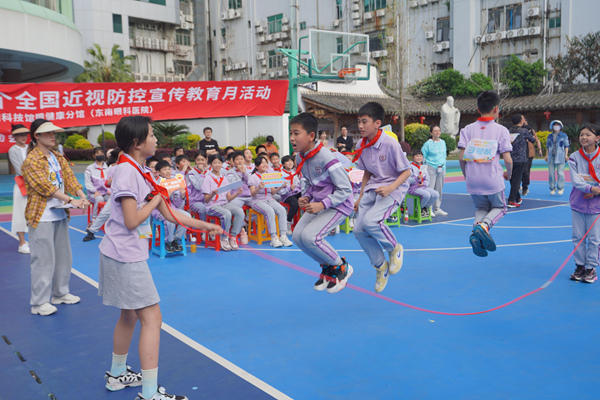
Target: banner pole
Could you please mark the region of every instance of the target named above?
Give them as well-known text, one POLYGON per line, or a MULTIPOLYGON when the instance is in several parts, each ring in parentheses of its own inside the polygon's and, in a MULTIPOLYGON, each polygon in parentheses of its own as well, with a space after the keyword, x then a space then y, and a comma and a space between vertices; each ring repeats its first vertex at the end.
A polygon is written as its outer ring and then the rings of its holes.
POLYGON ((102 133, 102 149, 104 153, 105 154, 106 154, 105 143, 105 129, 103 124, 101 125, 102 133))
POLYGON ((245 145, 247 149, 248 147, 248 116, 244 116, 245 120, 245 145))

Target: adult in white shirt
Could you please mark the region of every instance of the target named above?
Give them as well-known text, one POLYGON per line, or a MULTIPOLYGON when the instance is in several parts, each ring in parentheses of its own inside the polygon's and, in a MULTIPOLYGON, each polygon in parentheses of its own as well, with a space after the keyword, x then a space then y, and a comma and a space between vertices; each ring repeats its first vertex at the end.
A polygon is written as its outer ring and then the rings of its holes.
POLYGON ((106 202, 110 197, 105 183, 108 178, 107 174, 108 170, 108 166, 105 162, 106 158, 101 147, 96 147, 93 151, 94 162, 86 168, 85 175, 85 187, 87 192, 88 200, 94 204, 93 209, 92 218, 95 219, 98 213, 98 206, 100 202, 106 202))

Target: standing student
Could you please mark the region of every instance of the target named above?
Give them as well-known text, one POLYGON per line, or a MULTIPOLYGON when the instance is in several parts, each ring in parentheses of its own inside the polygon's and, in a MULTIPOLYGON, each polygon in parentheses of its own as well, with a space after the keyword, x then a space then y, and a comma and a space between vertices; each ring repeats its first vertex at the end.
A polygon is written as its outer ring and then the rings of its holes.
POLYGON ((318 280, 314 283, 314 289, 318 291, 327 290, 328 293, 336 293, 345 288, 348 280, 353 273, 353 269, 344 258, 340 257, 336 250, 324 239, 332 228, 336 226, 352 212, 353 197, 352 190, 348 176, 341 163, 323 144, 317 141, 316 133, 318 129, 318 121, 312 114, 302 113, 290 120, 290 141, 294 150, 298 152, 296 174, 302 174, 307 186, 299 200, 299 206, 305 208, 305 212, 297 224, 293 233, 293 241, 303 252, 319 263, 322 270, 318 280))
POLYGON ((513 208, 520 207, 522 200, 519 192, 521 185, 524 170, 527 166, 529 150, 528 143, 534 143, 535 139, 530 131, 522 126, 525 124, 525 118, 520 114, 514 114, 511 119, 513 125, 509 131, 510 134, 517 135, 512 142, 511 158, 513 162, 513 169, 510 181, 511 187, 508 200, 508 207, 513 208))
POLYGON ((287 235, 292 235, 292 222, 299 209, 299 205, 298 201, 301 195, 300 179, 294 168, 294 162, 291 156, 284 156, 282 160, 283 161, 281 170, 283 177, 288 183, 285 188, 281 189, 279 193, 283 202, 289 204, 289 210, 287 214, 287 235))
MULTIPOLYGON (((144 166, 144 161, 155 153, 157 140, 152 131, 151 119, 143 116, 130 116, 120 119, 115 131, 116 141, 125 154, 121 156, 113 179, 111 199, 112 205, 111 215, 106 224, 106 233, 100 245, 99 286, 99 295, 103 296, 103 304, 122 309, 114 331, 112 363, 111 369, 105 374, 106 386, 111 391, 142 385, 142 392, 138 395, 139 400, 188 400, 183 396, 174 396, 166 393, 165 389, 157 384, 159 347, 162 318, 159 304, 160 300, 147 263, 150 227, 149 216, 156 207, 169 222, 177 223, 160 195, 156 194, 160 189, 154 181, 148 168, 144 166), (139 348, 139 355, 142 369, 141 374, 130 370, 126 362, 132 336, 139 318, 141 325, 139 348), (150 195, 154 188, 155 196, 150 195)), ((187 217, 173 209, 173 214, 184 224, 193 228, 210 230, 220 234, 220 227, 187 217)))
POLYGON ((204 181, 207 168, 207 161, 205 153, 201 150, 196 153, 195 160, 195 167, 188 173, 186 177, 188 185, 188 190, 190 206, 191 210, 199 214, 201 220, 206 220, 206 207, 204 199, 205 197, 202 191, 202 186, 204 181))
MULTIPOLYGON (((25 235, 28 231, 25 215, 25 211, 27 202, 27 195, 23 193, 19 185, 15 182, 13 189, 13 206, 11 224, 11 234, 18 234, 19 242, 18 253, 29 254, 30 252, 29 244, 25 241, 25 235)), ((26 142, 29 131, 24 125, 12 125, 12 133, 15 143, 9 150, 8 154, 10 161, 14 168, 16 173, 15 180, 22 182, 23 189, 25 189, 23 178, 21 171, 21 167, 27 155, 27 146, 26 142)))
POLYGON ((276 153, 278 152, 278 148, 277 147, 274 143, 274 139, 272 135, 268 135, 266 138, 266 142, 264 146, 266 149, 267 153, 269 156, 274 153, 276 153))
MULTIPOLYGON (((527 196, 529 192, 528 188, 530 184, 530 173, 535 155, 536 154, 534 144, 528 141, 528 161, 523 173, 522 183, 522 187, 521 196, 527 196)), ((525 123, 522 128, 528 129, 532 134, 536 141, 536 145, 538 150, 538 154, 542 157, 542 148, 541 143, 534 129, 528 124, 527 119, 525 119, 525 123)))
POLYGON ((170 160, 172 169, 175 170, 177 169, 177 165, 176 160, 177 157, 185 154, 184 149, 182 146, 175 146, 173 150, 173 155, 170 160))
POLYGON ((231 203, 238 195, 242 194, 242 188, 239 188, 236 192, 218 193, 219 188, 228 184, 223 171, 220 156, 213 154, 208 159, 211 170, 207 172, 202 187, 202 192, 205 197, 207 215, 219 217, 224 232, 220 239, 221 248, 225 251, 235 250, 239 250, 235 237, 239 234, 244 223, 244 212, 241 208, 231 203), (230 233, 231 237, 228 238, 224 233, 230 233))
POLYGON ((429 180, 430 180, 427 168, 423 168, 423 155, 421 151, 415 150, 413 153, 413 161, 410 166, 412 174, 409 180, 409 185, 408 193, 412 195, 416 195, 420 197, 421 211, 422 218, 428 218, 430 210, 439 196, 438 192, 428 186, 429 180))
POLYGON ((204 151, 207 156, 213 155, 219 155, 219 149, 218 142, 212 138, 213 132, 211 127, 205 127, 203 131, 205 138, 199 142, 198 149, 204 151))
POLYGON ((294 244, 287 238, 286 220, 286 211, 284 207, 280 205, 278 201, 273 198, 286 184, 279 187, 265 188, 265 184, 262 180, 262 174, 267 173, 269 169, 269 165, 266 157, 261 155, 255 159, 255 170, 248 180, 248 184, 252 197, 251 207, 256 211, 265 216, 271 239, 270 245, 275 248, 284 246, 288 247, 294 244), (279 238, 277 235, 277 225, 275 216, 277 216, 279 224, 279 238))
POLYGON ((547 151, 546 162, 548 162, 549 176, 549 188, 553 196, 556 192, 557 188, 560 196, 564 193, 564 184, 565 180, 564 171, 565 164, 569 158, 568 154, 570 142, 567 135, 562 131, 563 125, 561 121, 557 120, 550 123, 550 128, 552 133, 548 136, 546 144, 547 151), (555 176, 558 175, 558 180, 555 176))
POLYGON ((385 220, 402 204, 409 186, 407 179, 411 176, 410 165, 398 141, 383 133, 380 128, 385 117, 385 110, 379 103, 369 102, 360 108, 358 114, 358 125, 362 139, 357 144, 357 149, 354 160, 360 170, 365 170, 361 186, 361 193, 354 206, 356 212, 355 223, 353 231, 362 248, 367 254, 372 265, 376 270, 375 291, 379 293, 386 287, 389 276, 398 273, 402 266, 403 260, 403 246, 397 242, 395 237, 390 228, 385 224, 385 220), (389 263, 385 258, 383 250, 387 251, 389 255, 389 263))
POLYGON ((446 165, 447 149, 445 141, 441 139, 441 131, 439 125, 431 125, 430 130, 431 137, 421 148, 430 179, 428 186, 437 192, 439 196, 435 202, 432 217, 437 215, 444 216, 449 214, 441 209, 442 198, 444 182, 446 174, 446 165))
POLYGON ((248 184, 250 173, 247 169, 244 163, 244 155, 239 152, 234 152, 229 155, 229 160, 232 167, 226 174, 227 180, 231 183, 241 180, 242 182, 242 192, 233 199, 231 203, 236 206, 243 209, 244 206, 251 206, 252 196, 248 184))
POLYGON ((64 130, 43 119, 37 119, 30 125, 31 141, 28 148, 28 155, 21 167, 28 194, 25 214, 29 230, 31 258, 31 314, 48 315, 52 314, 58 310, 53 304, 74 304, 79 302, 80 298, 69 293, 69 282, 71 273, 72 259, 68 225, 69 215, 68 210, 54 208, 68 204, 77 208, 83 208, 89 205, 81 186, 78 182, 65 159, 52 149, 56 143, 56 133, 64 130), (81 198, 77 200, 65 193, 65 191, 81 198))
POLYGON ((512 147, 508 130, 503 126, 495 122, 500 112, 500 97, 495 91, 484 91, 478 96, 477 101, 478 110, 481 116, 477 121, 467 126, 460 131, 460 139, 457 147, 461 149, 459 159, 462 172, 465 177, 467 190, 471 196, 476 210, 473 230, 469 240, 475 255, 482 257, 488 256, 488 251, 496 251, 496 245, 489 231, 506 213, 505 186, 503 179, 510 180, 513 168, 510 154, 512 147), (506 168, 505 173, 498 159, 503 157, 506 168), (476 154, 486 153, 490 155, 477 158, 476 154), (486 144, 484 148, 478 146, 483 140, 486 144))
POLYGON ((341 129, 341 134, 342 135, 337 138, 337 150, 341 152, 351 152, 354 144, 353 141, 352 137, 348 136, 348 131, 346 126, 342 126, 341 129))
POLYGON ((593 124, 588 124, 580 132, 579 141, 582 147, 579 151, 572 154, 569 159, 569 168, 573 185, 569 200, 572 212, 572 238, 574 246, 578 245, 581 240, 589 230, 586 238, 576 250, 574 257, 576 268, 570 279, 587 283, 594 283, 597 279, 596 269, 599 264, 600 230, 600 223, 596 221, 600 215, 600 161, 598 143, 600 136, 600 127, 593 124))
POLYGON ((98 206, 100 202, 106 202, 110 196, 107 192, 105 185, 107 178, 108 167, 105 161, 106 159, 104 152, 101 147, 96 147, 93 151, 94 163, 93 163, 87 167, 84 175, 85 179, 85 186, 87 191, 88 199, 93 205, 92 219, 96 218, 98 211, 98 206))

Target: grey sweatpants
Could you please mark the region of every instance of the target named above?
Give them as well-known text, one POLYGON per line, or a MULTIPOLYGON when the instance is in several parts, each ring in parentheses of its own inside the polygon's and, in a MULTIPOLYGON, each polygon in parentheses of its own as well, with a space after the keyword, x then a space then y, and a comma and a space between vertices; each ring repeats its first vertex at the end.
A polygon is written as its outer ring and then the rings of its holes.
POLYGON ((491 195, 481 195, 471 194, 472 199, 476 209, 475 214, 474 226, 479 222, 485 222, 491 229, 505 214, 506 216, 507 209, 504 190, 491 195))
MULTIPOLYGON (((166 241, 169 243, 173 242, 176 239, 180 239, 186 234, 187 228, 181 225, 177 225, 165 219, 164 224, 166 229, 168 233, 167 234, 166 241)), ((189 217, 191 217, 190 213, 186 211, 177 209, 176 211, 189 217)))
MULTIPOLYGON (((323 210, 316 214, 304 213, 297 224, 293 232, 293 242, 306 254, 316 261, 321 265, 326 265, 337 266, 341 264, 341 259, 339 255, 327 241, 323 240, 324 237, 328 236, 330 231, 344 219, 346 215, 334 209, 330 208, 331 209, 323 210)), ((287 224, 285 217, 283 220, 287 224)))
POLYGON ((239 234, 244 223, 245 216, 242 208, 238 207, 231 203, 229 203, 222 205, 212 205, 207 212, 207 215, 220 217, 221 225, 224 232, 230 233, 234 237, 239 234), (233 219, 233 225, 232 222, 232 217, 233 219))
POLYGON ((370 261, 373 266, 379 266, 386 260, 383 250, 390 252, 393 251, 397 244, 396 238, 389 227, 385 224, 385 220, 391 216, 395 209, 399 206, 394 199, 390 196, 383 197, 375 193, 374 189, 363 193, 355 219, 354 234, 362 248, 368 256, 370 261))
POLYGON ((93 194, 88 194, 88 199, 93 205, 92 218, 95 219, 98 213, 98 209, 100 201, 101 202, 106 202, 110 199, 110 195, 107 194, 105 195, 94 196, 93 194))
POLYGON ((279 234, 282 236, 286 235, 287 229, 287 212, 285 208, 275 200, 272 199, 267 201, 256 201, 252 208, 261 214, 265 216, 269 232, 271 236, 277 235, 277 221, 275 217, 277 214, 279 226, 279 234))
MULTIPOLYGON (((585 239, 574 254, 575 264, 586 266, 586 268, 596 268, 599 264, 600 240, 600 223, 596 223, 587 236, 587 241, 585 239)), ((572 210, 572 239, 574 246, 576 246, 594 222, 598 216, 598 214, 587 214, 572 210)))
POLYGON ((106 203, 102 210, 96 218, 95 218, 93 223, 88 230, 93 233, 97 233, 104 224, 109 218, 110 216, 111 202, 110 197, 106 202, 106 203))
POLYGON ((437 167, 434 167, 427 164, 427 168, 430 178, 429 188, 431 188, 436 191, 439 195, 434 204, 434 211, 440 209, 441 207, 442 198, 444 182, 446 173, 446 168, 442 169, 442 172, 437 173, 437 167))
POLYGON ((69 285, 72 263, 72 255, 69 237, 68 218, 59 221, 49 222, 40 222, 36 228, 29 227, 29 240, 31 255, 30 261, 31 275, 31 295, 30 304, 35 307, 50 301, 51 296, 60 297, 69 293, 69 285))

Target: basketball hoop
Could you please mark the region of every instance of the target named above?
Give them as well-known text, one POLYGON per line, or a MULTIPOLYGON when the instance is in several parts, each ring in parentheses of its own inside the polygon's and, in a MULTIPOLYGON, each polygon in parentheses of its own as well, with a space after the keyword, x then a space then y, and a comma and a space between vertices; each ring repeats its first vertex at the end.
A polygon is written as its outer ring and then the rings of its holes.
POLYGON ((341 69, 338 73, 338 77, 344 79, 344 83, 348 85, 355 85, 357 81, 360 70, 359 68, 343 68, 345 69, 341 69))

